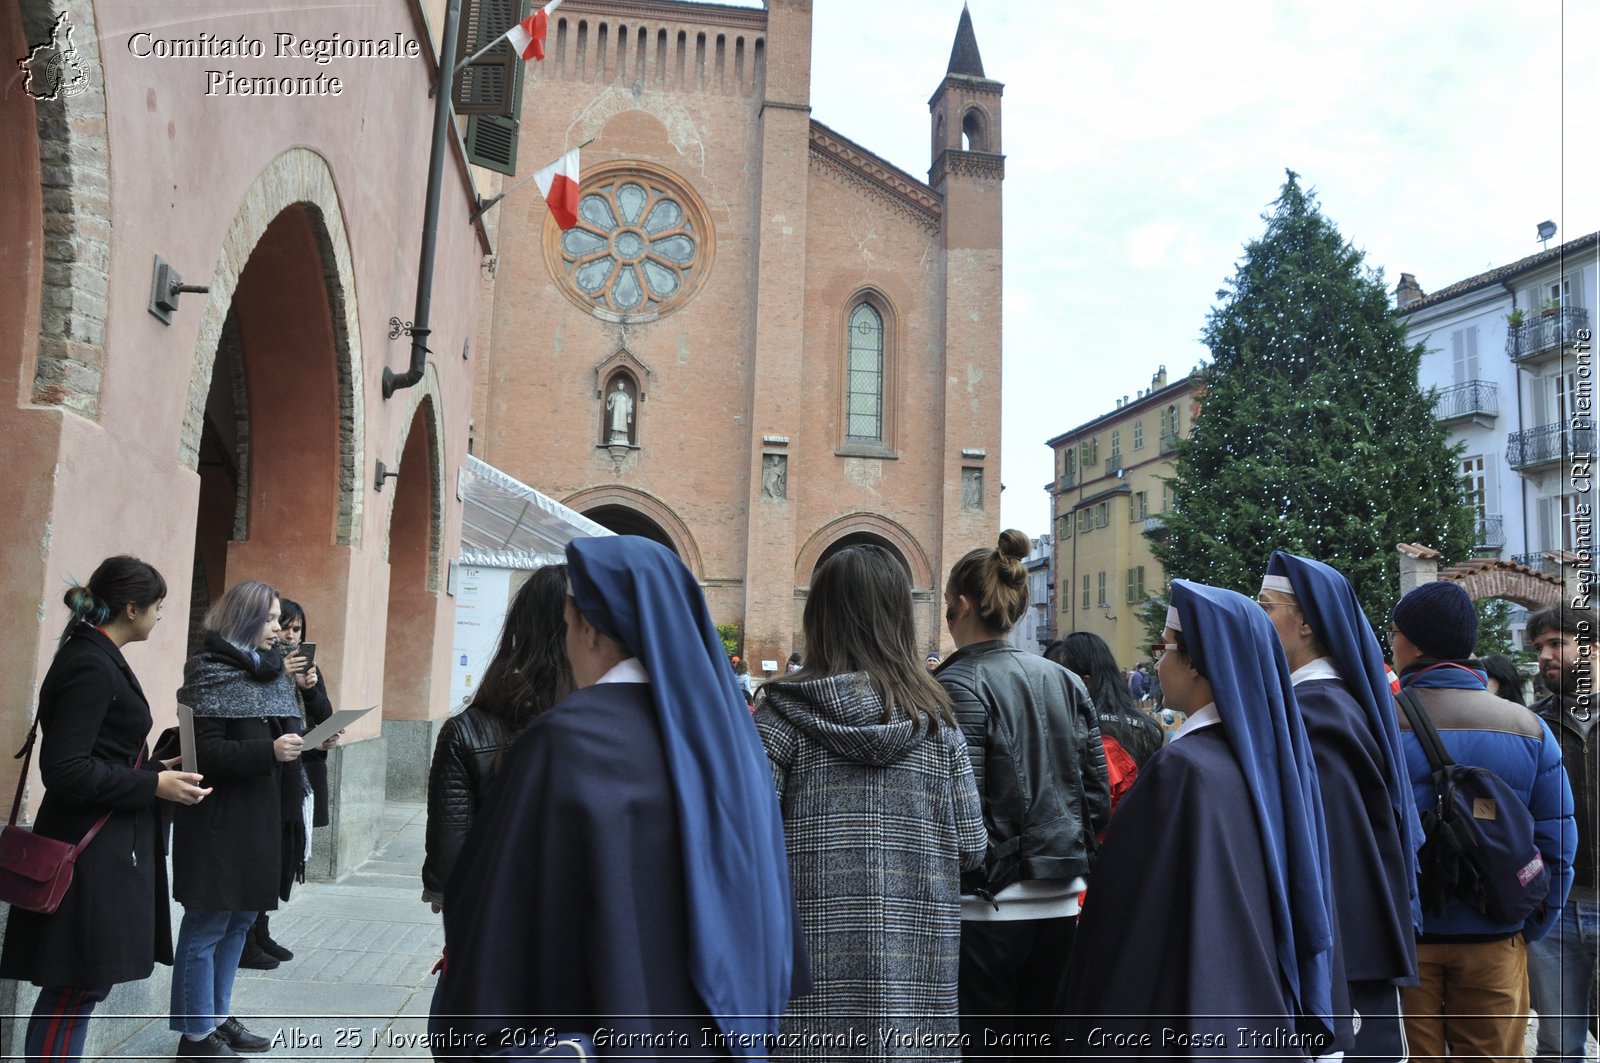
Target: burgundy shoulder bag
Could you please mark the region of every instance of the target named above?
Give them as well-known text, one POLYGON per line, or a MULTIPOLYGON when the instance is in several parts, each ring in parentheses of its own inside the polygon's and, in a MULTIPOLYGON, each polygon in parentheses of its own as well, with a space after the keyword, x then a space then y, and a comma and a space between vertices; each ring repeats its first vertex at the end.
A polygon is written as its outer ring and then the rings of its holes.
MULTIPOLYGON (((110 811, 101 816, 78 843, 72 844, 39 835, 16 825, 38 727, 35 719, 23 747, 14 757, 23 760, 9 822, 0 832, 0 900, 15 907, 46 914, 55 912, 72 881, 77 858, 110 819, 110 811)), ((134 768, 142 766, 144 754, 142 748, 134 768)))

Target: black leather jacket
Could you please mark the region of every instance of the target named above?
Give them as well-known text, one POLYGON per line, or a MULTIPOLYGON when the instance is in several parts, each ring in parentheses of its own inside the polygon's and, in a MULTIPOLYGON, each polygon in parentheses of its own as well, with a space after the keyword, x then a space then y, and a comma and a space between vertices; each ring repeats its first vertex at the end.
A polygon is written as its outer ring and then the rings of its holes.
MULTIPOLYGON (((1597 833, 1600 828, 1600 816, 1597 812, 1597 792, 1600 788, 1600 773, 1591 739, 1598 736, 1594 729, 1585 737, 1568 718, 1566 708, 1556 695, 1550 695, 1536 704, 1534 709, 1546 722, 1559 742, 1568 779, 1573 794, 1577 831, 1577 849, 1573 864, 1575 889, 1587 886, 1592 890, 1597 881, 1596 848, 1600 843, 1597 833)), ((1600 698, 1590 697, 1591 705, 1600 698)), ((1577 699, 1568 698, 1569 704, 1577 699)))
POLYGON ((464 711, 446 721, 440 731, 430 771, 428 791, 428 814, 425 839, 426 855, 422 870, 424 888, 436 897, 442 897, 463 842, 498 765, 500 755, 507 742, 501 721, 473 704, 464 711))
POLYGON ((949 657, 935 674, 950 695, 971 756, 990 840, 983 869, 963 875, 962 892, 992 895, 1018 881, 1088 876, 1097 847, 1096 838, 1109 820, 1110 799, 1105 760, 1095 711, 1083 682, 1068 669, 999 640, 970 644, 949 657))

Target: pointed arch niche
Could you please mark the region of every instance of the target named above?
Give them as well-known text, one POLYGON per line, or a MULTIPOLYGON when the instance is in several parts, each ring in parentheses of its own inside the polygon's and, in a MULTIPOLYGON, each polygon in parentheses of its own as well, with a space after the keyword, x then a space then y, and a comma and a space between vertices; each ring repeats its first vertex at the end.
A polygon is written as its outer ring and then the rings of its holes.
POLYGON ((624 446, 637 449, 643 437, 643 409, 652 375, 650 368, 625 348, 620 349, 595 366, 596 438, 598 446, 624 446), (614 396, 625 398, 625 404, 614 396))

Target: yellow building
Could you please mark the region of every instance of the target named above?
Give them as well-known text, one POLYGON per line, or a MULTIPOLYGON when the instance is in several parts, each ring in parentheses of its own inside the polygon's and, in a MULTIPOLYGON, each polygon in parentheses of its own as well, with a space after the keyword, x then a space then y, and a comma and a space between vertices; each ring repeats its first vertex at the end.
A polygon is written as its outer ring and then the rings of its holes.
POLYGON ((1050 488, 1055 531, 1054 571, 1059 581, 1054 629, 1059 637, 1083 629, 1105 638, 1120 665, 1128 667, 1149 656, 1142 614, 1145 599, 1165 589, 1165 576, 1152 551, 1151 540, 1164 534, 1162 515, 1168 508, 1176 440, 1191 431, 1201 395, 1199 378, 1192 374, 1169 384, 1164 365, 1134 399, 1119 399, 1114 410, 1047 441, 1054 453, 1056 479, 1050 488))

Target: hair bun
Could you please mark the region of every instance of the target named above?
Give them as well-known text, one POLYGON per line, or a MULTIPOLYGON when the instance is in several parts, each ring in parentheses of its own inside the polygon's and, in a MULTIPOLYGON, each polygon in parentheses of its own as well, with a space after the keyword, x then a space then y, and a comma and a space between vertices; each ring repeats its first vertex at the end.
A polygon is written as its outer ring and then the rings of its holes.
POLYGON ((1000 535, 998 541, 998 552, 1002 558, 1009 558, 1020 562, 1028 557, 1032 547, 1031 541, 1026 534, 1016 529, 1006 529, 1000 535))
POLYGON ((66 591, 63 598, 64 604, 76 614, 85 614, 91 611, 96 603, 95 596, 88 588, 74 583, 66 591))

